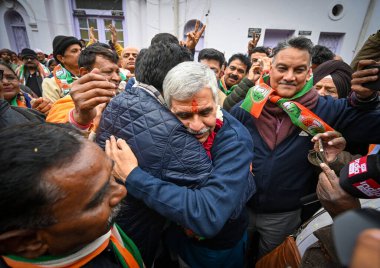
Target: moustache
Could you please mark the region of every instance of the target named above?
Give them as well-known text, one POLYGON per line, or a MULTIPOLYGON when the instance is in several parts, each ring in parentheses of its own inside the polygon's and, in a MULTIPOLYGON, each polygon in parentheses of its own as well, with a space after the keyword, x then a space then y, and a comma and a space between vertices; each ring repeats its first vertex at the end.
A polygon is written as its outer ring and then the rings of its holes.
POLYGON ((290 82, 283 81, 279 82, 279 84, 284 85, 296 86, 297 84, 294 82, 290 82))
POLYGON ((239 77, 237 75, 231 74, 230 73, 229 78, 235 79, 233 80, 238 80, 239 77))
POLYGON ((195 131, 189 128, 187 128, 187 130, 190 134, 195 135, 201 135, 209 131, 210 129, 210 127, 205 127, 207 128, 204 128, 199 131, 195 131))

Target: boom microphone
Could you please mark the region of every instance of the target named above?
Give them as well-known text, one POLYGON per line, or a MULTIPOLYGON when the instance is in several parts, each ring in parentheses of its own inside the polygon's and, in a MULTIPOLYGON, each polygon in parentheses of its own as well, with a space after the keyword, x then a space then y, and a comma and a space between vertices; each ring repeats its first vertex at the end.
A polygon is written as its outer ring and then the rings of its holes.
POLYGON ((366 199, 380 198, 380 157, 379 153, 374 155, 368 155, 355 160, 351 161, 348 165, 344 166, 340 172, 340 177, 339 182, 341 187, 349 194, 354 197, 366 199))

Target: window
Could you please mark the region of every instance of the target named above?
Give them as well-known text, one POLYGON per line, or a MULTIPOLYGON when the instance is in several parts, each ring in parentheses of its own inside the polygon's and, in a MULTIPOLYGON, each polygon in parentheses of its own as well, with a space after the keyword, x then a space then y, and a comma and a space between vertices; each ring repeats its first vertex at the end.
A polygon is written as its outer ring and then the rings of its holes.
POLYGON ((80 37, 80 38, 85 40, 87 43, 89 40, 89 31, 90 27, 93 27, 94 29, 94 34, 96 39, 99 39, 98 29, 97 25, 97 21, 96 18, 78 18, 79 23, 80 37))
POLYGON ((330 19, 335 21, 338 20, 339 20, 344 17, 345 13, 345 10, 342 2, 340 1, 336 1, 331 4, 329 8, 328 15, 330 19))
POLYGON ((266 29, 265 32, 263 46, 272 48, 276 47, 279 42, 286 40, 294 36, 295 30, 279 29, 266 29))
POLYGON ((338 54, 340 53, 341 45, 342 47, 343 39, 345 34, 343 33, 322 32, 321 32, 319 37, 318 44, 321 45, 328 47, 333 53, 338 54))
POLYGON ((87 43, 89 40, 89 30, 93 26, 95 38, 100 42, 107 43, 111 40, 111 35, 108 27, 111 23, 116 27, 118 41, 123 47, 125 42, 124 33, 124 18, 122 10, 122 0, 72 0, 74 9, 73 13, 75 25, 76 34, 79 39, 84 39, 87 43))
POLYGON ((105 10, 122 10, 122 0, 95 0, 97 1, 91 0, 75 0, 76 8, 81 9, 86 9, 105 10))
POLYGON ((109 40, 111 40, 111 34, 108 29, 108 25, 112 24, 116 27, 118 42, 124 47, 124 36, 123 31, 122 20, 108 18, 102 19, 104 18, 88 17, 82 17, 78 18, 79 26, 79 38, 84 39, 87 43, 89 40, 89 31, 90 27, 94 27, 94 33, 95 37, 99 42, 108 43, 109 40))

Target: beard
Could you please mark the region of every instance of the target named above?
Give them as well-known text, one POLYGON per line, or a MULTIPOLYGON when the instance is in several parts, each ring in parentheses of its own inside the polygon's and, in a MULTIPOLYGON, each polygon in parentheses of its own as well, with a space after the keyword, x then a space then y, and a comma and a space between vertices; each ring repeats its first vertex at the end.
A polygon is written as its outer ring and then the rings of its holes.
POLYGON ((115 222, 115 220, 119 213, 121 209, 122 205, 120 202, 118 205, 113 208, 112 209, 110 215, 107 220, 107 230, 108 230, 112 227, 115 222))

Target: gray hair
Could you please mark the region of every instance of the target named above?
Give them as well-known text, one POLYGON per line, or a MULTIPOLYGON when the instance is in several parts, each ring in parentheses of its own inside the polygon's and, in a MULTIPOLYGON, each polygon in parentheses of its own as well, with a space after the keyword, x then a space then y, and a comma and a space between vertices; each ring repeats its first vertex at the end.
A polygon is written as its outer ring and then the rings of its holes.
POLYGON ((310 64, 311 66, 312 52, 313 46, 314 46, 311 40, 305 37, 299 36, 301 37, 295 37, 278 43, 278 44, 273 50, 273 61, 274 61, 277 54, 281 51, 287 48, 295 48, 300 50, 307 51, 310 57, 310 64))
POLYGON ((163 90, 164 98, 169 108, 171 108, 171 103, 173 98, 177 100, 183 100, 188 99, 204 88, 210 88, 212 92, 214 102, 218 105, 218 87, 216 77, 214 72, 206 65, 196 62, 184 62, 179 64, 170 70, 166 76, 163 83, 163 90))

